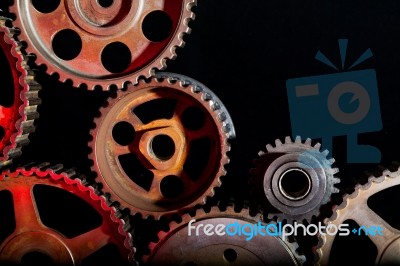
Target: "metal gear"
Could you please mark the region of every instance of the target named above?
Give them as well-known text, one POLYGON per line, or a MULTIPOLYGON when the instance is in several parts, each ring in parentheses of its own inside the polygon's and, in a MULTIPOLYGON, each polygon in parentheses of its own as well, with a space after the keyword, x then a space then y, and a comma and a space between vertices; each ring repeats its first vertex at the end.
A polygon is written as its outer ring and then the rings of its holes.
MULTIPOLYGON (((386 169, 379 178, 371 176, 365 185, 357 185, 354 192, 352 194, 344 196, 342 205, 334 207, 333 214, 330 218, 325 220, 326 225, 332 224, 337 225, 343 224, 347 220, 354 220, 358 225, 367 227, 380 225, 383 229, 383 236, 369 237, 377 249, 378 253, 376 258, 375 265, 400 265, 400 259, 399 253, 400 247, 400 230, 394 228, 390 225, 381 217, 368 207, 367 203, 369 198, 374 195, 389 188, 400 185, 400 171, 392 172, 386 169)), ((321 236, 316 253, 319 259, 317 265, 328 265, 331 251, 335 237, 328 234, 321 236)))
POLYGON ((61 165, 47 167, 47 163, 33 168, 20 168, 14 171, 3 172, 0 176, 0 191, 7 191, 11 194, 13 202, 13 211, 15 218, 15 230, 0 243, 0 264, 7 263, 13 265, 19 264, 25 255, 35 252, 46 254, 57 265, 79 265, 93 253, 109 244, 113 244, 117 249, 124 263, 133 261, 133 249, 130 244, 132 236, 124 231, 125 224, 123 220, 116 217, 116 209, 107 206, 106 201, 102 196, 98 196, 93 188, 82 184, 74 170, 63 170, 61 165), (36 185, 48 186, 68 191, 88 203, 100 216, 102 221, 99 226, 72 238, 66 237, 63 233, 48 227, 44 224, 38 208, 37 198, 33 191, 36 185))
POLYGON ((268 215, 269 218, 277 218, 279 221, 286 220, 290 223, 294 221, 306 221, 310 222, 313 216, 318 216, 320 212, 320 207, 329 201, 331 194, 340 191, 333 186, 341 181, 333 175, 338 172, 338 168, 332 168, 333 159, 327 159, 328 151, 320 151, 321 146, 318 142, 315 146, 311 146, 311 139, 307 139, 303 144, 300 137, 296 137, 294 143, 290 137, 286 137, 284 144, 278 138, 275 142, 276 148, 269 144, 266 146, 267 152, 261 151, 259 154, 260 158, 255 160, 256 168, 251 170, 252 178, 250 182, 255 195, 256 200, 264 206, 270 204, 281 213, 273 213, 268 215))
POLYGON ((37 55, 36 64, 46 64, 48 74, 58 73, 62 81, 70 79, 78 86, 85 84, 92 90, 98 85, 107 91, 112 84, 122 88, 128 83, 136 83, 141 76, 148 77, 153 75, 155 69, 165 69, 167 59, 174 59, 176 55, 175 48, 184 46, 183 35, 191 32, 188 23, 196 17, 191 10, 197 0, 179 0, 175 1, 161 0, 143 0, 137 1, 125 0, 56 0, 51 3, 32 0, 15 0, 14 5, 10 7, 10 11, 16 15, 15 26, 21 29, 21 39, 27 42, 27 52, 37 55))
POLYGON ((302 265, 305 261, 305 257, 297 253, 298 246, 296 242, 290 242, 286 239, 276 236, 263 236, 258 234, 248 242, 245 235, 226 236, 219 236, 215 234, 211 236, 202 235, 196 236, 188 236, 188 225, 191 220, 197 220, 191 225, 195 226, 201 223, 206 225, 210 224, 215 227, 219 224, 227 225, 237 223, 241 225, 262 223, 265 226, 260 215, 250 216, 248 209, 243 209, 240 213, 236 212, 232 207, 228 207, 226 211, 221 212, 217 207, 213 207, 210 212, 206 213, 203 209, 198 210, 194 217, 187 214, 183 215, 181 223, 171 222, 169 232, 160 231, 159 235, 159 239, 158 243, 150 243, 150 255, 144 257, 144 263, 151 265, 157 265, 162 263, 164 265, 277 265, 302 265))
POLYGON ((38 92, 41 87, 35 80, 32 72, 27 64, 27 58, 22 51, 21 44, 16 38, 18 32, 15 28, 7 27, 9 19, 0 16, 0 58, 5 61, 0 62, 1 66, 1 77, 3 84, 0 94, 1 101, 0 106, 0 168, 11 163, 12 159, 21 155, 21 147, 29 143, 28 134, 34 131, 34 119, 38 117, 37 106, 40 102, 38 92))
POLYGON ((121 206, 129 208, 132 214, 139 213, 146 217, 152 216, 158 219, 163 215, 200 204, 205 203, 206 197, 214 195, 214 188, 221 185, 220 177, 226 174, 224 166, 229 163, 227 152, 231 149, 227 139, 235 137, 232 121, 224 106, 212 92, 203 85, 187 77, 171 74, 159 74, 157 78, 153 78, 147 81, 143 80, 126 91, 119 91, 113 100, 112 98, 101 111, 100 117, 95 120, 96 128, 91 132, 93 139, 89 145, 92 149, 90 156, 94 163, 92 170, 98 174, 97 180, 102 183, 104 192, 114 201, 120 202, 121 206))

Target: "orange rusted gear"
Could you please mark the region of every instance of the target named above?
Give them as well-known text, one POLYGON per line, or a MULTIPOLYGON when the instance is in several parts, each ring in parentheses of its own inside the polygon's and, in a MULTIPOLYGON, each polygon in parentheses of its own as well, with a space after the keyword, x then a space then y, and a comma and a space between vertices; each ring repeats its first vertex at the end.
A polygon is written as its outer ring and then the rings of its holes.
POLYGON ((0 243, 0 264, 7 263, 14 265, 19 264, 24 255, 36 252, 46 254, 57 265, 81 265, 82 261, 93 253, 106 245, 111 244, 115 245, 121 257, 124 262, 133 262, 133 249, 130 244, 132 236, 124 231, 125 222, 116 217, 116 209, 108 206, 104 197, 97 195, 92 187, 85 186, 73 170, 63 170, 61 164, 49 168, 46 163, 32 168, 20 168, 14 171, 3 172, 0 176, 0 192, 5 190, 12 194, 15 220, 15 229, 5 240, 0 243), (37 185, 48 186, 65 190, 77 196, 92 206, 102 219, 101 224, 96 228, 72 238, 68 238, 56 230, 43 225, 38 209, 36 199, 33 193, 33 188, 37 185))
POLYGON ((0 48, 3 53, 0 57, 5 61, 0 75, 3 81, 0 96, 2 99, 2 104, 0 104, 0 126, 2 132, 0 142, 0 168, 5 165, 11 163, 12 159, 21 155, 21 148, 29 142, 28 136, 34 129, 34 119, 38 117, 37 106, 40 102, 38 96, 38 92, 41 87, 34 79, 33 73, 27 65, 27 58, 21 49, 21 44, 15 39, 18 32, 15 28, 8 27, 7 23, 8 19, 4 17, 0 17, 0 48), (5 99, 8 99, 5 104, 5 99))
POLYGON ((15 0, 14 5, 10 7, 10 11, 16 15, 15 26, 21 29, 21 40, 27 41, 27 51, 36 55, 36 64, 46 64, 48 73, 58 73, 62 82, 70 78, 77 87, 85 83, 89 89, 93 89, 98 85, 107 91, 112 84, 122 88, 128 83, 136 83, 140 76, 149 77, 154 74, 154 69, 165 69, 167 59, 174 59, 176 55, 175 48, 184 46, 183 35, 190 33, 189 22, 195 17, 191 10, 196 4, 196 0, 92 0, 56 0, 51 3, 41 1, 23 0, 15 0), (162 36, 153 36, 162 32, 162 36))
MULTIPOLYGON (((131 213, 140 213, 146 217, 150 215, 158 219, 163 215, 200 204, 205 203, 206 197, 214 195, 214 188, 221 185, 220 177, 226 174, 224 167, 229 161, 226 153, 231 149, 227 139, 235 137, 232 121, 224 106, 212 92, 203 85, 183 76, 167 73, 147 81, 141 80, 137 85, 129 87, 127 91, 121 91, 101 109, 101 116, 95 120, 96 127, 91 133, 94 139, 90 144, 92 151, 90 157, 94 162, 93 169, 98 175, 97 180, 103 184, 103 191, 111 197, 111 201, 118 201, 122 206, 130 209, 131 213), (169 117, 163 116, 165 110, 157 110, 160 117, 144 122, 138 115, 137 110, 151 103, 155 104, 150 108, 159 108, 164 100, 175 102, 169 117), (166 138, 172 147, 170 154, 159 154, 154 143, 159 136, 166 138), (120 143, 114 135, 116 129, 121 123, 128 127, 123 131, 130 140, 126 143, 120 143), (204 118, 197 119, 189 115, 190 111, 200 112, 204 118), (200 123, 197 128, 187 124, 187 120, 200 123), (194 151, 206 150, 205 155, 193 160, 199 154, 194 151), (127 156, 128 166, 124 167, 122 160, 127 156), (200 167, 195 163, 204 162, 200 167), (142 184, 147 180, 147 185, 142 184), (193 169, 199 169, 196 173, 193 169)), ((165 152, 167 144, 160 149, 165 152)))

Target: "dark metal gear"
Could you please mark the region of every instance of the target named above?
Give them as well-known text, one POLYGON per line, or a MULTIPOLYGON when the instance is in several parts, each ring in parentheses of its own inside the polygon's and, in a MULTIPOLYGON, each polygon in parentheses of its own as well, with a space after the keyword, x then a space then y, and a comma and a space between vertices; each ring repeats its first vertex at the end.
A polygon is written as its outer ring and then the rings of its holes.
POLYGON ((231 149, 227 139, 234 137, 233 124, 224 106, 212 92, 203 85, 189 78, 173 74, 158 74, 157 78, 146 81, 142 80, 137 85, 129 87, 127 91, 121 91, 101 109, 101 116, 95 120, 96 127, 92 132, 93 140, 90 144, 92 151, 90 157, 94 163, 93 169, 98 175, 97 180, 102 183, 104 192, 122 206, 130 209, 131 213, 141 213, 146 217, 150 215, 157 219, 166 214, 205 203, 206 197, 214 195, 214 188, 221 185, 220 177, 226 174, 224 167, 229 161, 226 153, 231 149))
POLYGON ((27 64, 27 58, 23 52, 21 47, 21 43, 17 41, 16 36, 19 31, 14 28, 8 26, 9 19, 0 16, 0 60, 2 87, 0 91, 0 167, 11 163, 12 159, 21 155, 21 147, 29 143, 28 134, 34 131, 34 119, 38 117, 37 106, 40 102, 38 92, 41 87, 35 80, 32 72, 27 64))
POLYGON ((279 221, 286 220, 290 223, 294 221, 302 221, 306 220, 310 222, 313 216, 318 216, 320 212, 320 207, 328 202, 332 194, 340 191, 333 186, 341 181, 333 175, 338 172, 338 168, 332 168, 333 159, 327 159, 328 150, 321 152, 319 143, 314 146, 311 145, 311 139, 307 139, 304 144, 298 136, 294 142, 287 136, 284 144, 278 139, 274 148, 271 144, 266 146, 268 152, 261 151, 259 154, 260 158, 255 161, 257 167, 251 170, 252 178, 250 182, 255 195, 256 200, 264 207, 270 204, 280 212, 269 214, 269 218, 277 218, 279 221))
POLYGON ((261 235, 255 235, 250 241, 246 240, 247 236, 243 235, 227 236, 229 235, 220 236, 215 234, 208 236, 204 234, 195 235, 195 230, 191 232, 191 236, 188 235, 188 226, 190 221, 195 219, 191 226, 198 226, 201 224, 216 227, 220 225, 237 224, 241 226, 253 226, 259 223, 266 226, 262 221, 262 216, 251 216, 246 208, 239 213, 230 207, 225 211, 220 211, 216 206, 207 213, 203 210, 198 210, 194 217, 187 214, 182 217, 182 223, 171 222, 169 232, 160 231, 158 243, 151 243, 150 248, 150 255, 144 257, 144 263, 151 265, 213 265, 302 265, 305 261, 305 257, 300 255, 296 251, 298 247, 296 242, 290 242, 286 239, 277 236, 261 235))
MULTIPOLYGON (((107 245, 112 244, 117 250, 122 262, 133 262, 133 249, 130 244, 132 236, 124 231, 125 224, 123 220, 116 217, 116 209, 107 206, 106 201, 102 196, 98 196, 92 187, 84 186, 81 181, 73 170, 63 170, 61 164, 47 169, 47 163, 43 165, 31 168, 20 168, 14 171, 3 172, 0 176, 0 192, 7 192, 11 194, 15 224, 14 228, 8 236, 2 227, 2 239, 0 246, 0 264, 19 265, 26 255, 34 253, 45 254, 56 265, 79 265, 94 253, 107 245), (65 190, 89 204, 101 219, 100 223, 97 227, 73 237, 68 237, 54 228, 49 228, 44 222, 45 217, 40 212, 37 195, 33 190, 38 186, 43 186, 65 190)), ((47 201, 54 200, 47 197, 47 201)))
MULTIPOLYGON (((333 214, 330 218, 325 220, 325 226, 332 224, 338 226, 349 220, 355 221, 360 226, 364 226, 368 228, 372 226, 381 226, 384 235, 367 235, 376 247, 377 253, 375 265, 400 265, 400 259, 399 253, 400 249, 400 230, 393 227, 386 221, 371 209, 368 207, 368 201, 372 196, 385 190, 400 185, 400 171, 392 172, 386 169, 379 178, 371 176, 365 185, 357 185, 354 192, 352 194, 344 196, 342 205, 334 207, 333 214)), ((334 235, 327 234, 324 236, 321 235, 317 251, 317 255, 319 259, 317 265, 328 265, 330 260, 331 250, 335 239, 334 235)))
POLYGON ((37 55, 36 61, 37 65, 46 64, 48 73, 58 73, 62 81, 69 79, 76 85, 86 84, 90 90, 98 86, 107 91, 112 84, 119 88, 123 87, 128 83, 136 83, 141 76, 148 77, 153 75, 155 69, 165 69, 167 59, 174 59, 176 55, 176 47, 184 47, 183 35, 190 33, 189 23, 195 16, 190 9, 196 4, 196 0, 141 0, 137 1, 127 0, 56 0, 49 2, 30 0, 15 0, 9 11, 16 15, 15 26, 21 29, 21 40, 27 41, 27 52, 37 55))

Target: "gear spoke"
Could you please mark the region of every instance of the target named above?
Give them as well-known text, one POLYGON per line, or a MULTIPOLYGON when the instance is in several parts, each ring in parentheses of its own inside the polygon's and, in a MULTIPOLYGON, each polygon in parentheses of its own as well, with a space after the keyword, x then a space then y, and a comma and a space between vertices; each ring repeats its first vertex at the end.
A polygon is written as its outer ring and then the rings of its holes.
POLYGON ((102 226, 90 231, 71 239, 66 239, 65 241, 75 256, 76 261, 81 261, 96 251, 108 244, 109 240, 109 236, 106 231, 106 226, 102 226))
POLYGON ((391 226, 383 219, 373 211, 365 204, 357 206, 353 212, 349 212, 349 218, 354 220, 361 226, 365 226, 366 228, 370 228, 380 226, 383 230, 382 229, 383 236, 379 235, 375 232, 378 235, 373 235, 367 232, 368 236, 378 249, 379 254, 385 250, 383 250, 386 245, 390 243, 393 239, 397 238, 400 232, 391 226))
POLYGON ((44 227, 41 222, 36 208, 35 201, 32 192, 32 187, 25 185, 21 185, 14 187, 8 189, 12 194, 14 202, 14 210, 16 222, 16 232, 14 233, 19 233, 28 231, 37 230, 43 229, 44 227))

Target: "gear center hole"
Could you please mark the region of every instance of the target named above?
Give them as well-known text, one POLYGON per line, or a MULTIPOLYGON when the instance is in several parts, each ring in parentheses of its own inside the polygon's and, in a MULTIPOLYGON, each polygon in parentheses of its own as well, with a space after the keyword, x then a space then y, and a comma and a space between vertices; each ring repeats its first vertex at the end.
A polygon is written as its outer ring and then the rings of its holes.
POLYGON ((311 179, 308 174, 304 170, 297 168, 292 168, 294 169, 289 169, 284 172, 281 176, 279 183, 279 188, 281 192, 284 196, 290 200, 300 200, 305 198, 309 193, 311 189, 312 184, 311 179))
POLYGON ((21 265, 26 266, 40 265, 43 266, 55 266, 55 263, 51 257, 43 253, 39 252, 31 252, 24 255, 21 260, 21 265))
POLYGON ((150 147, 152 152, 158 159, 163 160, 169 160, 174 155, 175 151, 175 144, 172 138, 167 135, 157 135, 152 139, 150 147))
POLYGON ((98 3, 101 7, 106 8, 110 7, 114 2, 114 0, 97 0, 98 3))

